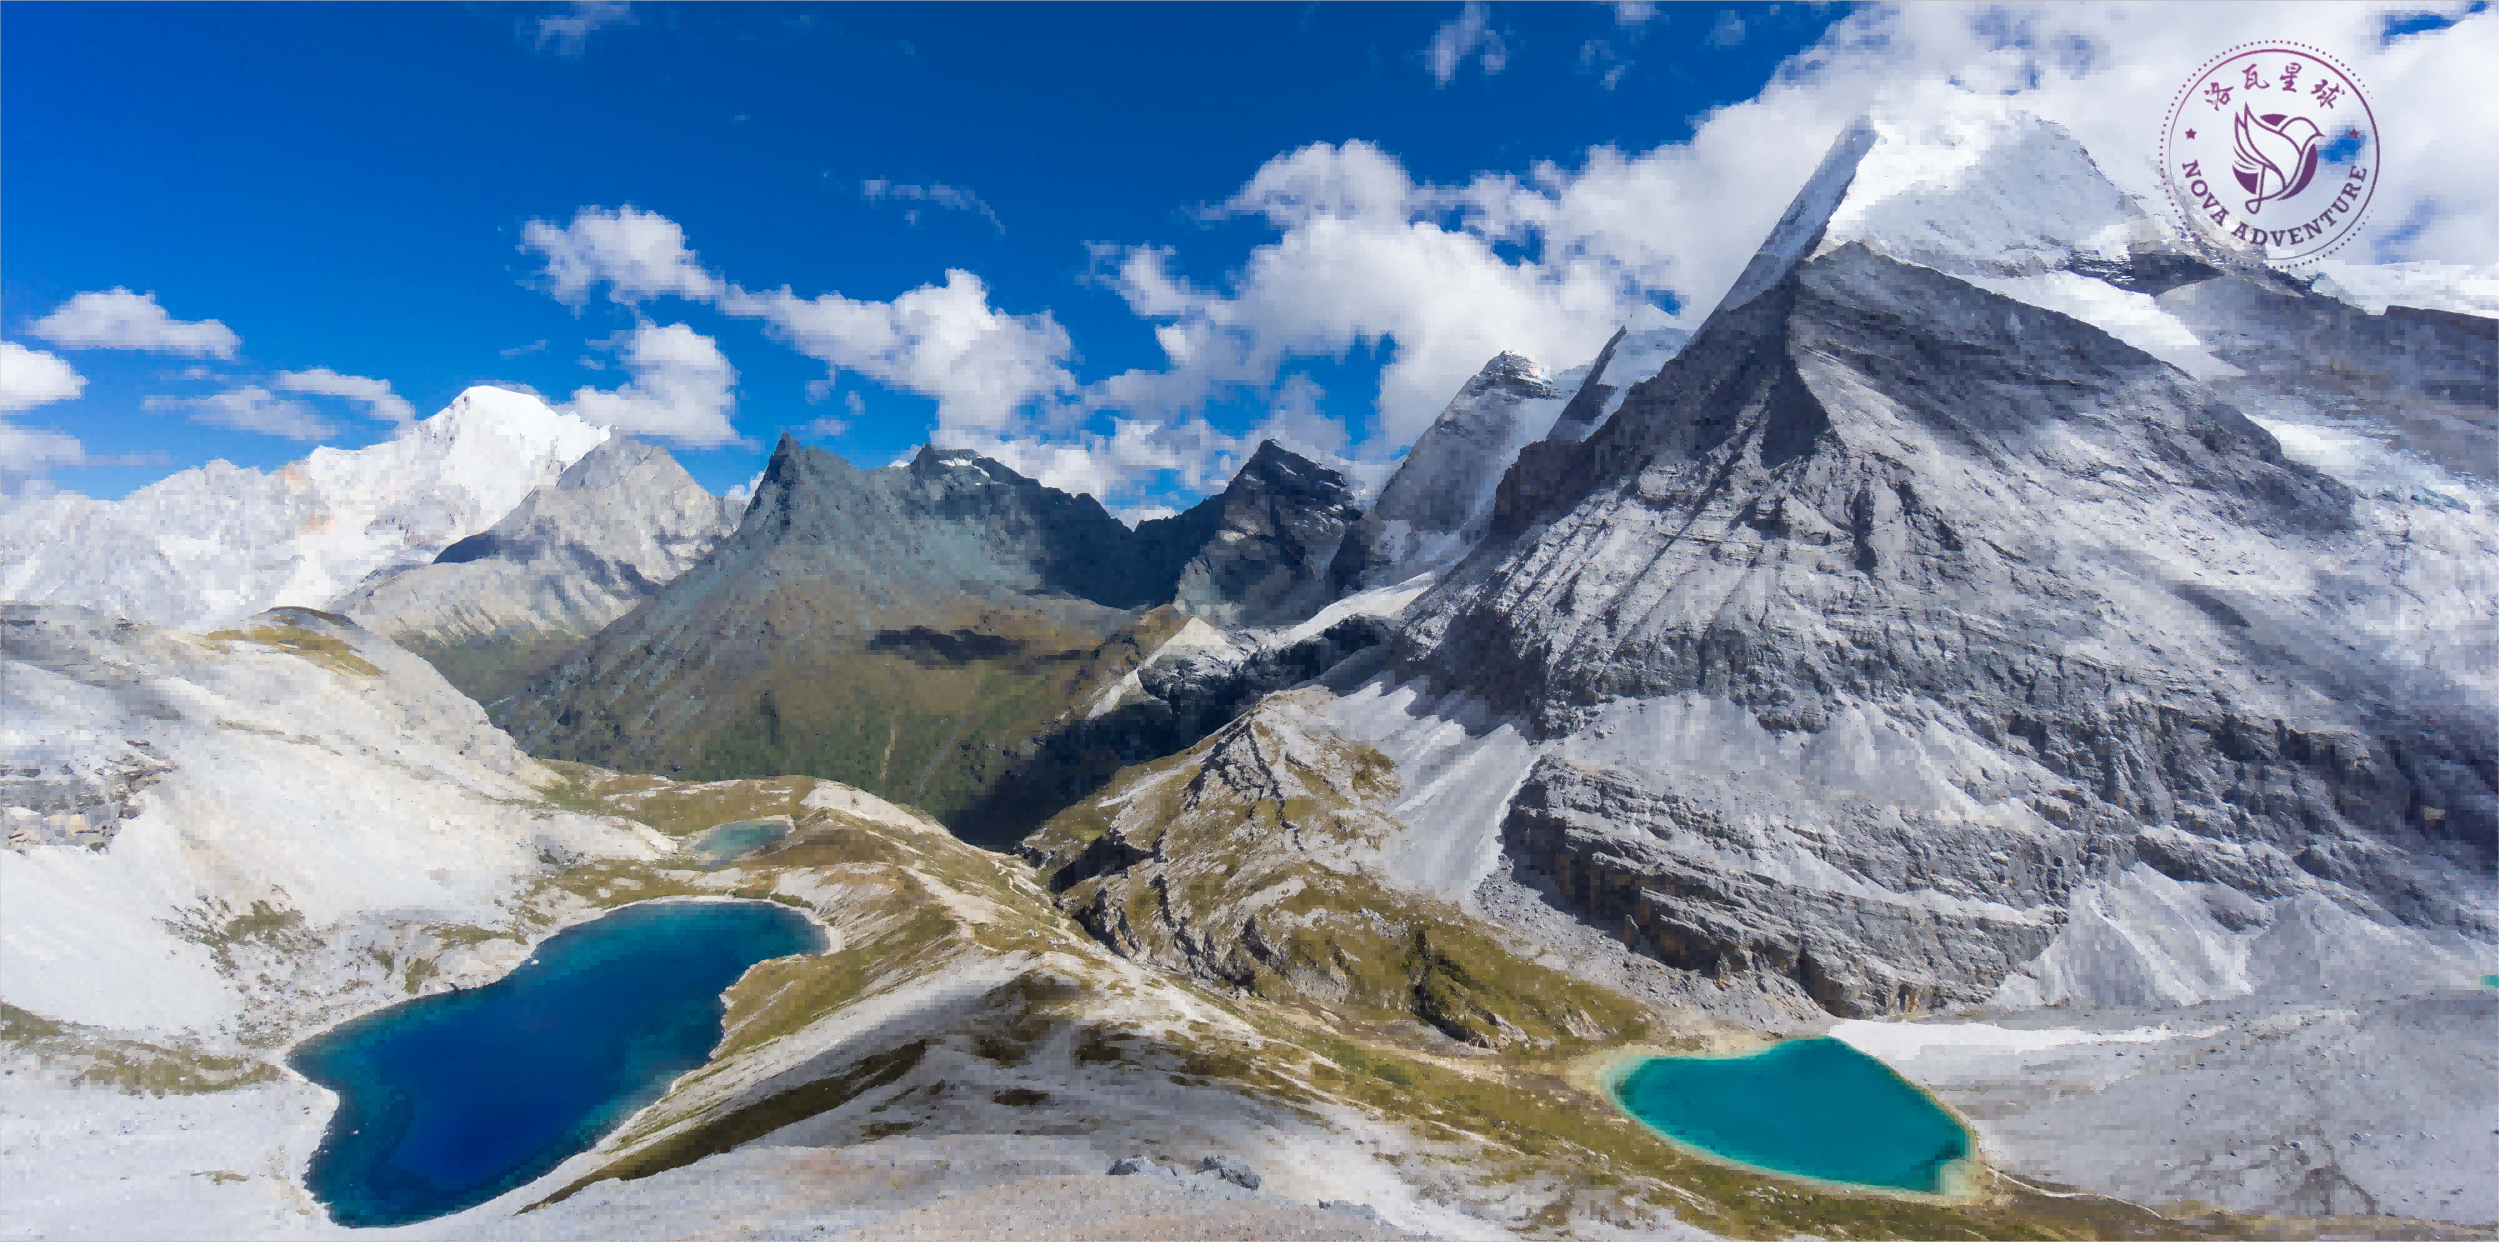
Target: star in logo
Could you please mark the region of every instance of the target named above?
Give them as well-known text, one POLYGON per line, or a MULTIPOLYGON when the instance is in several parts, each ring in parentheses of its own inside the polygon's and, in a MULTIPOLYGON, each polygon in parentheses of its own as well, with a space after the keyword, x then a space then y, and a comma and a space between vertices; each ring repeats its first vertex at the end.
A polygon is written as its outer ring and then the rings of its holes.
POLYGON ((2197 137, 2196 130, 2190 129, 2185 132, 2185 137, 2191 140, 2197 137))

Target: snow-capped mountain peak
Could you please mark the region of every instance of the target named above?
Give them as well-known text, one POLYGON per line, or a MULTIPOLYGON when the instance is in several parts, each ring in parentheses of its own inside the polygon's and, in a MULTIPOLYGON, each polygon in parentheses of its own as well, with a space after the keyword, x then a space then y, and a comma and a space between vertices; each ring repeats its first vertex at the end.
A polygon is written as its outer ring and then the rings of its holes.
POLYGON ((2079 142, 2063 127, 1987 97, 1949 91, 1875 109, 1844 131, 1720 305, 1729 310, 1760 296, 1798 263, 1856 244, 1896 260, 1964 277, 2023 278, 2070 270, 2100 275, 2124 272, 2145 252, 2177 249, 2160 222, 2105 176, 2079 142))
POLYGON ((443 410, 379 444, 356 450, 323 448, 269 473, 219 462, 184 470, 113 503, 61 491, 23 497, 0 526, 0 598, 80 604, 154 625, 195 628, 220 625, 278 605, 324 606, 366 580, 430 560, 451 542, 491 526, 540 483, 551 481, 610 434, 525 394, 483 386, 469 388, 443 410))

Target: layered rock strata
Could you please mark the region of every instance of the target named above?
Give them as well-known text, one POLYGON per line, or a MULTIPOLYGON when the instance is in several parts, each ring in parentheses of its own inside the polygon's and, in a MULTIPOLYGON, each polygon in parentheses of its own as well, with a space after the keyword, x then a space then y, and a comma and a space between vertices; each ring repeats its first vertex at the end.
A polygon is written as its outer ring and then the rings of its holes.
POLYGON ((2062 272, 2132 297, 2196 271, 2058 128, 1974 103, 1937 121, 1865 124, 1844 137, 1727 299, 1682 352, 1586 441, 1531 445, 1501 486, 1488 542, 1427 596, 1395 643, 1393 673, 1477 698, 1555 744, 1600 738, 1622 710, 1690 711, 1691 720, 1592 769, 1550 752, 1523 782, 1504 829, 1522 855, 1551 869, 1585 915, 1695 969, 1792 972, 1832 1010, 1853 1015, 1988 999, 2046 946, 2089 894, 2141 862, 2178 881, 2218 885, 2260 900, 2311 890, 2386 923, 2486 942, 2499 934, 2492 884, 2499 781, 2493 703, 2460 670, 2385 657, 2354 641, 2362 616, 2391 585, 2366 562, 2399 558, 2344 485, 2297 459, 2212 387, 2092 323, 1978 286, 2062 272), (1787 792, 1769 795, 1692 757, 1731 751, 1787 792), (1948 187, 1919 170, 1939 146, 1965 171, 1948 187), (1707 703, 1740 709, 1730 721, 1703 720, 1707 703))

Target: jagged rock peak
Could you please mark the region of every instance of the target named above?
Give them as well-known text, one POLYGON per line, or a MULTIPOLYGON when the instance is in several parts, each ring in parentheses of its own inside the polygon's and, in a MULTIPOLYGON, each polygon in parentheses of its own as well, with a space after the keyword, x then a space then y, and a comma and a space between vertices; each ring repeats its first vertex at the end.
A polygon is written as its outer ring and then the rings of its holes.
POLYGON ((2211 273, 2182 250, 2156 218, 2105 177, 2082 145, 2065 128, 1994 99, 1953 91, 1921 95, 1914 103, 1877 108, 1846 128, 1723 300, 1717 314, 1741 307, 1774 285, 1798 264, 1855 243, 1885 257, 1961 276, 2018 277, 2072 270, 2138 288, 2211 273))
POLYGON ((1477 397, 1492 391, 1508 392, 1522 398, 1547 398, 1569 395, 1555 389, 1541 366, 1525 355, 1505 351, 1496 355, 1462 388, 1458 399, 1477 397))
POLYGON ((1178 604, 1192 614, 1232 624, 1288 623, 1309 615, 1327 602, 1326 570, 1350 524, 1361 516, 1346 477, 1265 439, 1222 493, 1197 508, 1214 507, 1215 517, 1200 546, 1182 570, 1175 590, 1178 604))

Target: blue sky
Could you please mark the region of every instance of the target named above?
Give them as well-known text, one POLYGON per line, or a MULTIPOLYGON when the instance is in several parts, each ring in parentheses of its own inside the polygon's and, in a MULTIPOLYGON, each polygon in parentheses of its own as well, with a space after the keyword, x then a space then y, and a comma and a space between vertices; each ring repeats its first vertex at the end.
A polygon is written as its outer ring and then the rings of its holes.
MULTIPOLYGON (((107 498, 213 457, 268 468, 321 445, 368 445, 480 381, 519 385, 659 438, 716 491, 751 476, 783 428, 874 466, 931 437, 971 445, 1132 512, 1188 502, 1263 434, 1367 463, 1386 462, 1490 352, 1515 347, 1556 369, 1584 360, 1617 322, 1704 312, 1834 133, 1873 93, 1922 77, 2032 96, 2090 141, 2136 125, 2111 75, 2162 72, 2244 36, 2309 37, 2396 81, 2439 80, 2490 46, 2491 15, 2456 8, 2426 19, 2349 5, 2278 35, 2265 7, 2203 11, 2185 34, 2140 10, 1597 5, 40 5, 0 4, 1 330, 17 385, 40 349, 77 374, 0 422, 16 471, 107 498)), ((2490 186, 2429 182, 2378 210, 2404 229, 2379 257, 2491 263, 2490 186)))

